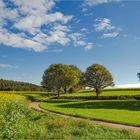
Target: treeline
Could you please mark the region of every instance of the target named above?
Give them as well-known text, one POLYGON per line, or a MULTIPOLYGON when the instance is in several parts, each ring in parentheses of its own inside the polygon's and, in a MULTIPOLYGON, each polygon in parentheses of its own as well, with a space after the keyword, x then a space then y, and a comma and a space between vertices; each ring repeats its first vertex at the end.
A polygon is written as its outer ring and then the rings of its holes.
POLYGON ((9 80, 0 79, 0 91, 13 91, 11 90, 18 91, 43 91, 43 88, 40 86, 33 84, 24 82, 20 82, 9 80))

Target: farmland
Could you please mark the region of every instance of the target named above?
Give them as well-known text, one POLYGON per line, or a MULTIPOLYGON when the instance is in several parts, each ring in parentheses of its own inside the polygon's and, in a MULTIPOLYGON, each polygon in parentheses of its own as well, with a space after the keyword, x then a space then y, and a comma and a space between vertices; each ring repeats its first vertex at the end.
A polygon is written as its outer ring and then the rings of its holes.
POLYGON ((0 139, 70 139, 81 138, 85 139, 106 138, 115 139, 113 138, 123 139, 127 139, 138 138, 133 134, 129 133, 126 131, 117 130, 112 128, 103 126, 90 124, 88 121, 79 120, 75 120, 71 118, 66 118, 49 113, 41 113, 28 109, 28 102, 30 102, 26 97, 21 95, 15 94, 9 94, 3 93, 1 94, 0 95, 0 104, 1 102, 0 111, 1 115, 0 116, 0 125, 1 123, 0 130, 0 139))

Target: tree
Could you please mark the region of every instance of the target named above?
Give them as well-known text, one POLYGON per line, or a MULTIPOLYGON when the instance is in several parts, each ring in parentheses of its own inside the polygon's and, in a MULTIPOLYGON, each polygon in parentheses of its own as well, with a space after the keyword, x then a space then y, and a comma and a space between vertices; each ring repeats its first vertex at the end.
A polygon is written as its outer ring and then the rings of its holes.
POLYGON ((65 93, 66 93, 69 88, 74 85, 78 83, 80 79, 79 76, 78 72, 74 68, 69 65, 59 64, 51 64, 53 65, 49 65, 51 66, 46 70, 45 71, 42 78, 43 79, 42 81, 42 85, 49 89, 57 91, 58 97, 60 96, 60 90, 63 89, 65 93))
POLYGON ((42 84, 44 86, 47 88, 49 88, 49 89, 57 91, 58 96, 59 98, 61 88, 63 84, 64 74, 65 76, 65 71, 64 67, 66 67, 62 64, 51 64, 53 65, 49 65, 51 66, 47 69, 45 71, 42 78, 43 79, 42 84))
POLYGON ((137 74, 137 75, 140 81, 140 72, 138 73, 137 74))
POLYGON ((113 78, 111 74, 104 66, 98 64, 94 64, 89 67, 87 69, 84 76, 84 79, 86 86, 90 87, 95 89, 97 96, 98 99, 98 95, 103 91, 103 89, 109 86, 113 86, 114 85, 113 80, 113 78))
POLYGON ((82 73, 79 69, 79 68, 74 65, 68 65, 66 66, 65 77, 63 83, 64 94, 65 92, 66 94, 68 90, 73 87, 77 86, 80 82, 82 75, 82 73))

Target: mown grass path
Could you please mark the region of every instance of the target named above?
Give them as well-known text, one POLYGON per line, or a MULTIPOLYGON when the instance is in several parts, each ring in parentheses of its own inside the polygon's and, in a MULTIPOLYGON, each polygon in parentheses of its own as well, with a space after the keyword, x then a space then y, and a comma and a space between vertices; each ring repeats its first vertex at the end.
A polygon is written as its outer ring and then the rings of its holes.
POLYGON ((77 117, 72 115, 68 115, 63 113, 56 112, 44 109, 43 109, 39 106, 40 102, 30 102, 29 104, 29 108, 35 109, 35 110, 46 113, 49 112, 54 113, 52 114, 59 115, 65 117, 70 117, 74 119, 82 119, 87 120, 92 123, 94 124, 105 125, 113 128, 125 130, 132 132, 136 134, 140 134, 140 127, 138 127, 127 125, 120 124, 103 121, 100 121, 86 118, 85 116, 85 118, 81 117, 77 117))

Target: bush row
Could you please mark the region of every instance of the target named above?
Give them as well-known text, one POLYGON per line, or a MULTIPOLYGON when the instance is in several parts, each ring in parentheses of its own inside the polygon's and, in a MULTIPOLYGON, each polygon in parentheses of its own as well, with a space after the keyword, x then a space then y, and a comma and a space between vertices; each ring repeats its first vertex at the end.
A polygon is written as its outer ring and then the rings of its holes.
POLYGON ((140 91, 140 88, 115 88, 113 89, 104 89, 104 91, 140 91))
MULTIPOLYGON (((136 96, 132 95, 121 95, 119 96, 99 96, 98 99, 97 98, 96 96, 60 96, 59 99, 71 99, 69 100, 73 99, 77 99, 75 100, 79 99, 88 100, 140 100, 140 95, 134 95, 136 96)), ((56 99, 58 97, 53 97, 53 99, 56 99)))
MULTIPOLYGON (((104 89, 103 92, 110 91, 140 91, 140 88, 114 88, 110 89, 104 89)), ((89 89, 87 90, 82 90, 78 92, 80 93, 84 93, 87 92, 85 93, 89 92, 87 93, 91 92, 95 92, 95 90, 93 89, 89 89)))

